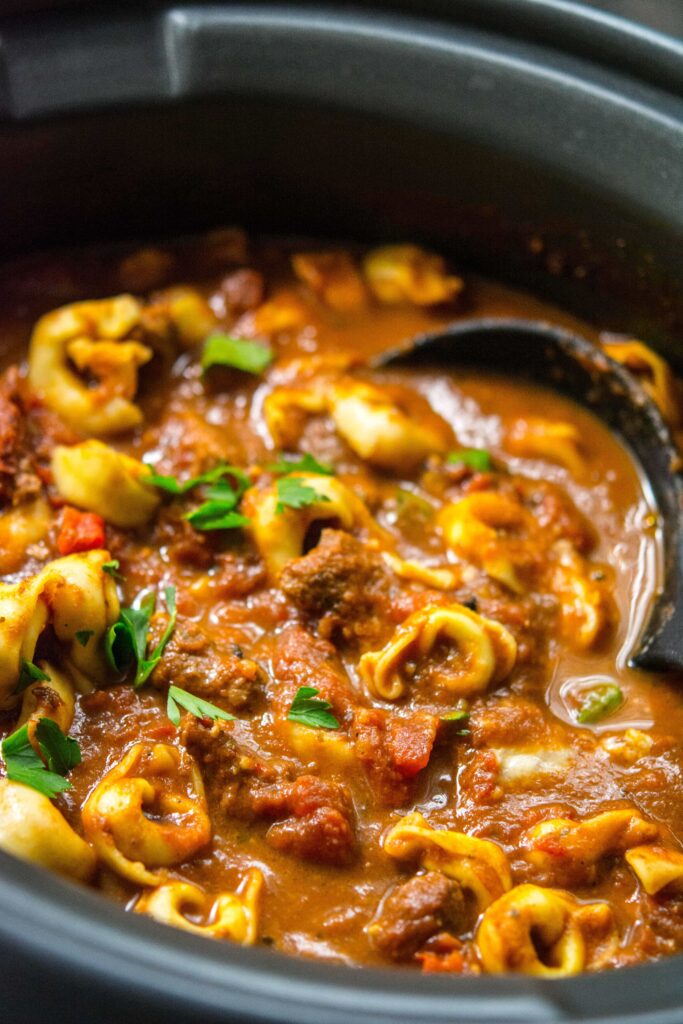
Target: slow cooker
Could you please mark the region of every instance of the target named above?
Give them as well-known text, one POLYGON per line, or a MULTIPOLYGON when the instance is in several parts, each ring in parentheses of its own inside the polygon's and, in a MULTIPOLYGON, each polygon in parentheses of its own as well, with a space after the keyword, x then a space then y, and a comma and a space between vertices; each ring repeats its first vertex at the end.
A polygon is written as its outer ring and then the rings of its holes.
MULTIPOLYGON (((38 249, 107 240, 160 238, 233 222, 257 230, 359 240, 412 239, 436 246, 460 265, 529 289, 586 318, 644 338, 680 366, 683 360, 683 46, 660 34, 565 0, 377 0, 371 5, 198 4, 63 8, 0 18, 0 256, 4 261, 38 249)), ((269 1022, 273 1024, 418 1024, 535 1021, 671 1024, 683 1020, 683 974, 679 957, 616 972, 550 982, 518 977, 423 977, 409 972, 343 969, 195 938, 123 912, 91 893, 0 854, 0 1018, 4 1024, 40 1021, 157 1022, 269 1022)))

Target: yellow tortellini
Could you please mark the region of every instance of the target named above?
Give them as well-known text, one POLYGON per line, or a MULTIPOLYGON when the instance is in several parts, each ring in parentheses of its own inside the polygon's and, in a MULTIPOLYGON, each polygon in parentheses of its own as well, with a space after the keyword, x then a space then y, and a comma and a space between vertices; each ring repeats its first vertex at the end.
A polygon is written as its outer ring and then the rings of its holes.
POLYGON ((525 417, 514 422, 506 437, 506 447, 511 454, 527 458, 537 458, 560 464, 568 470, 575 479, 580 479, 585 473, 586 465, 581 448, 581 437, 578 427, 574 424, 564 421, 552 421, 537 417, 525 417))
POLYGON ((214 900, 198 887, 187 882, 177 881, 169 882, 143 894, 135 906, 135 912, 148 914, 159 922, 205 937, 221 940, 229 940, 245 945, 253 945, 258 937, 259 914, 259 902, 264 880, 261 872, 257 869, 250 869, 237 892, 222 893, 214 900), (188 914, 206 918, 206 924, 198 924, 188 918, 188 914))
POLYGON ((411 470, 430 454, 445 452, 453 442, 453 434, 448 424, 430 409, 426 402, 419 402, 419 396, 404 389, 382 387, 349 377, 342 377, 331 386, 328 399, 329 411, 338 432, 357 455, 374 465, 386 470, 411 470), (411 410, 408 404, 412 398, 418 408, 411 410))
POLYGON ((44 315, 35 326, 29 348, 29 379, 32 386, 50 408, 76 429, 86 434, 105 435, 128 430, 142 423, 142 413, 132 400, 137 389, 137 370, 153 357, 153 349, 137 341, 125 340, 142 325, 142 305, 134 297, 124 294, 116 297, 79 303, 63 307, 44 315), (70 368, 69 361, 82 370, 88 369, 99 382, 97 387, 91 388, 70 368))
POLYGON ((24 503, 0 514, 0 576, 18 570, 31 545, 40 544, 47 536, 53 521, 53 513, 47 500, 41 496, 32 501, 24 503))
POLYGON ((580 822, 560 818, 543 821, 529 829, 525 835, 526 857, 537 868, 548 871, 555 877, 562 876, 573 882, 577 876, 590 881, 594 878, 599 861, 605 856, 622 854, 630 848, 652 841, 659 835, 656 824, 647 821, 637 812, 631 809, 618 809, 604 812, 580 822))
POLYGON ((592 568, 568 541, 562 540, 555 544, 552 551, 554 557, 549 585, 560 601, 560 626, 565 637, 580 650, 587 650, 597 642, 606 630, 612 618, 612 602, 604 579, 605 573, 597 567, 592 568))
POLYGON ((295 449, 307 417, 325 413, 327 409, 327 401, 325 393, 320 387, 309 389, 301 388, 279 387, 268 394, 263 403, 263 415, 273 442, 281 449, 295 449))
POLYGON ((419 670, 420 660, 427 658, 439 642, 446 642, 455 649, 457 657, 449 661, 446 669, 438 674, 438 682, 444 690, 456 697, 469 696, 501 681, 509 674, 515 664, 517 647, 514 637, 501 625, 474 612, 462 605, 454 603, 447 605, 429 605, 411 614, 397 629, 391 640, 379 651, 366 652, 360 660, 358 670, 361 678, 373 696, 386 700, 396 700, 405 694, 408 685, 403 671, 408 661, 419 670))
POLYGON ((50 408, 75 430, 89 436, 107 436, 136 428, 143 420, 142 411, 134 401, 138 386, 138 370, 151 360, 156 350, 169 351, 174 340, 187 345, 197 345, 215 325, 216 319, 206 301, 192 289, 178 288, 160 294, 155 304, 146 306, 129 294, 71 304, 47 313, 35 325, 29 347, 29 380, 34 390, 50 408), (88 375, 97 383, 92 387, 79 373, 88 375))
POLYGON ((64 666, 69 677, 81 692, 87 692, 106 679, 106 668, 99 643, 105 631, 119 616, 119 604, 115 583, 101 568, 111 557, 106 550, 98 550, 69 556, 51 562, 37 575, 13 584, 0 584, 0 711, 14 707, 20 698, 14 692, 20 676, 22 660, 32 661, 38 640, 45 627, 50 623, 58 640, 66 646, 64 666), (92 635, 84 647, 75 636, 80 631, 90 631, 92 635))
POLYGON ((395 385, 380 386, 335 372, 332 366, 321 366, 319 376, 312 379, 306 387, 277 387, 265 398, 263 408, 265 419, 274 442, 281 448, 296 448, 307 416, 327 414, 331 417, 338 433, 358 456, 381 469, 392 471, 412 470, 431 453, 444 453, 453 444, 454 438, 450 427, 416 391, 395 385))
POLYGON ((441 257, 412 244, 397 244, 377 248, 367 253, 363 263, 365 278, 372 293, 381 303, 390 304, 410 302, 420 306, 427 306, 451 301, 457 297, 463 288, 462 278, 446 273, 445 262, 441 257))
POLYGON ((278 510, 279 499, 277 481, 264 489, 251 488, 243 497, 242 510, 251 520, 250 529, 255 543, 265 562, 271 577, 276 579, 288 561, 302 556, 307 532, 313 524, 333 521, 338 528, 349 531, 363 527, 373 535, 381 532, 374 522, 362 500, 349 488, 335 478, 309 473, 291 473, 286 480, 296 480, 301 486, 312 489, 319 498, 303 508, 282 507, 278 510))
POLYGON ((565 891, 524 884, 515 887, 486 909, 477 929, 475 941, 485 970, 490 973, 516 972, 547 978, 573 976, 588 968, 598 967, 616 946, 616 934, 612 911, 608 904, 600 902, 583 904, 565 891))
POLYGON ((421 867, 428 871, 439 871, 458 882, 464 891, 472 897, 478 914, 511 888, 511 875, 506 855, 495 843, 473 837, 457 831, 433 829, 419 812, 414 812, 404 817, 387 835, 383 844, 384 852, 399 860, 419 860, 421 867))
POLYGON ((297 277, 303 282, 329 307, 338 312, 348 312, 360 309, 367 304, 368 294, 362 279, 350 255, 342 250, 328 250, 316 252, 305 252, 294 254, 291 259, 293 269, 297 277))
POLYGON ((683 890, 683 854, 680 850, 667 849, 657 845, 644 845, 631 848, 625 852, 625 858, 648 895, 654 895, 663 890, 672 893, 680 894, 683 890))
POLYGON ((533 527, 533 517, 519 502, 507 495, 492 491, 483 491, 469 495, 454 503, 444 506, 440 511, 437 518, 447 544, 462 558, 480 567, 491 577, 504 585, 514 593, 521 594, 525 589, 519 575, 517 562, 525 559, 525 536, 533 527))
POLYGON ((30 787, 7 779, 0 779, 0 848, 16 856, 74 879, 87 881, 93 873, 96 865, 96 856, 93 850, 69 825, 63 816, 54 806, 47 797, 30 787))
POLYGON ((211 826, 201 776, 192 759, 177 748, 167 744, 136 743, 102 779, 89 796, 82 810, 83 825, 86 835, 105 864, 120 875, 138 884, 157 886, 164 882, 164 872, 149 870, 163 868, 188 860, 211 840, 211 826))
POLYGON ((435 567, 410 559, 404 559, 392 552, 384 551, 382 557, 391 570, 400 578, 419 583, 430 588, 447 591, 455 588, 461 581, 460 574, 450 567, 435 567))
POLYGON ((35 728, 41 718, 48 718, 55 721, 64 735, 68 732, 73 721, 75 709, 75 699, 74 688, 66 675, 49 662, 40 661, 37 666, 48 676, 48 680, 37 681, 29 685, 23 692, 18 728, 28 723, 30 727, 35 728))
POLYGON ((160 496, 153 486, 144 481, 150 473, 149 468, 142 462, 116 450, 98 440, 93 439, 71 446, 56 446, 52 458, 52 471, 58 492, 69 504, 97 513, 106 521, 123 528, 142 526, 151 519, 160 504, 160 496))
POLYGON ((645 390, 658 406, 663 416, 671 427, 675 429, 681 425, 681 399, 675 378, 667 362, 651 349, 638 339, 625 340, 603 341, 603 347, 608 356, 625 366, 640 378, 645 390))

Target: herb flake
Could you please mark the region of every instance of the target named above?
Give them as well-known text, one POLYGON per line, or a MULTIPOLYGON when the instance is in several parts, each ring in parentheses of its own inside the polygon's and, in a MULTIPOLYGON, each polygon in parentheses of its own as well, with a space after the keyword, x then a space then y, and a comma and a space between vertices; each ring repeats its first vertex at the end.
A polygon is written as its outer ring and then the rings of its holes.
POLYGON ((319 690, 314 687, 303 686, 298 689, 287 716, 288 720, 314 728, 321 728, 335 730, 339 729, 339 722, 329 709, 333 706, 325 699, 318 699, 319 690))
POLYGON ((179 687, 172 685, 168 689, 167 706, 167 716, 176 727, 180 721, 180 708, 187 710, 198 718, 209 718, 213 720, 219 719, 227 721, 234 721, 234 716, 222 710, 215 705, 192 694, 179 687))
POLYGON ((50 681, 49 675, 42 670, 35 664, 25 659, 22 659, 20 669, 19 680, 14 690, 14 694, 20 694, 35 682, 50 681))
POLYGON ((47 765, 43 761, 34 748, 29 738, 29 728, 28 723, 4 739, 1 748, 8 779, 31 787, 49 798, 54 796, 71 788, 71 784, 63 776, 81 760, 80 749, 76 741, 64 735, 55 722, 47 718, 41 718, 36 725, 35 735, 47 765))
POLYGON ((201 367, 204 372, 216 365, 232 367, 245 372, 257 375, 263 372, 270 364, 274 357, 271 350, 256 342, 246 339, 239 338, 223 333, 215 333, 206 338, 201 358, 201 367))
POLYGON ((597 686, 588 692, 577 714, 577 721, 581 724, 593 724, 603 719, 618 709, 624 703, 624 696, 620 687, 612 683, 607 683, 597 686))
POLYGON ((156 596, 153 591, 139 596, 137 606, 121 608, 119 618, 109 629, 105 635, 105 655, 111 667, 121 674, 127 672, 135 663, 136 673, 133 685, 137 689, 145 683, 160 660, 164 650, 174 630, 177 616, 175 586, 167 586, 164 591, 166 604, 169 615, 169 621, 161 639, 148 658, 146 657, 149 627, 156 605, 156 596))
POLYGON ((286 507, 298 509, 312 505, 318 502, 329 502, 329 498, 325 495, 320 493, 296 476, 284 476, 277 481, 277 496, 276 513, 283 513, 286 507))
POLYGON ((492 461, 490 453, 484 449, 463 449, 449 453, 446 460, 448 464, 463 465, 477 472, 486 472, 491 470, 492 466, 492 461))
POLYGON ((307 472, 319 475, 331 476, 334 475, 334 468, 328 464, 319 462, 312 454, 307 452, 299 456, 281 455, 277 461, 266 466, 267 470, 275 474, 284 475, 296 472, 307 472))

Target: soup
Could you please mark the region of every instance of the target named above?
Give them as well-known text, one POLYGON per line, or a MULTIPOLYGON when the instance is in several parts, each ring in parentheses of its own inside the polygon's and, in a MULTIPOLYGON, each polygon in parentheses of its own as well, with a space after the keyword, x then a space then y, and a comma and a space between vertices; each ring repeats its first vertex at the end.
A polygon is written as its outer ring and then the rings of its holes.
POLYGON ((109 250, 36 259, 8 269, 2 281, 2 329, 10 361, 0 380, 0 694, 1 722, 0 847, 98 890, 128 910, 215 940, 268 945, 289 953, 348 965, 393 964, 429 972, 517 972, 554 977, 651 960, 683 949, 683 788, 681 784, 683 707, 676 680, 632 670, 627 663, 659 585, 658 517, 630 454, 593 415, 551 391, 490 373, 372 369, 370 357, 464 315, 535 317, 577 328, 641 376, 674 428, 678 426, 678 390, 666 366, 640 342, 596 334, 532 297, 450 271, 440 257, 408 244, 367 250, 248 238, 235 229, 128 252, 109 250))

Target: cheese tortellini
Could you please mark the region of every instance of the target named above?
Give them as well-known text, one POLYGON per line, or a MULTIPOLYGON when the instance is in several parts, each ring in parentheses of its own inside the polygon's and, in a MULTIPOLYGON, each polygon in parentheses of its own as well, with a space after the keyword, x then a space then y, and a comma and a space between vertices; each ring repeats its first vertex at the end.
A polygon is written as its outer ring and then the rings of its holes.
POLYGON ((279 507, 278 486, 277 481, 264 489, 252 488, 244 496, 241 509, 251 520, 250 529, 255 543, 264 560, 272 578, 277 578, 287 563, 303 554, 306 536, 313 524, 334 522, 337 527, 347 531, 362 528, 375 535, 380 532, 364 503, 352 490, 335 478, 309 473, 291 473, 287 478, 315 492, 318 498, 302 508, 279 507))
POLYGON ((23 692, 21 710, 18 725, 20 727, 28 723, 29 729, 34 728, 42 718, 48 718, 54 721, 65 735, 68 732, 73 721, 75 710, 75 695, 73 686, 68 678, 52 664, 41 661, 38 666, 48 677, 49 679, 37 681, 29 685, 23 692))
POLYGON ((452 301, 461 293, 464 284, 461 278, 447 273, 444 258, 409 243, 379 247, 367 253, 363 264, 366 281, 374 296, 382 303, 391 304, 410 302, 420 306, 427 306, 452 301))
POLYGON ((683 890, 683 854, 680 850, 668 849, 658 845, 644 845, 631 848, 625 852, 625 858, 647 894, 652 896, 664 890, 669 893, 680 894, 683 890))
POLYGON ((123 877, 138 884, 157 886, 164 882, 164 873, 154 869, 165 868, 189 859, 211 840, 211 826, 201 776, 192 759, 172 745, 141 743, 134 745, 126 754, 102 779, 89 796, 82 810, 82 817, 85 833, 104 863, 123 877))
POLYGON ((629 848, 653 841, 659 835, 656 824, 647 821, 636 811, 629 809, 618 809, 604 812, 580 822, 560 818, 543 821, 529 829, 525 838, 527 860, 536 867, 551 873, 553 878, 564 878, 569 883, 578 880, 592 881, 595 877, 598 863, 604 856, 624 854, 629 848))
POLYGON ((23 661, 32 661, 38 639, 47 625, 51 625, 57 638, 66 647, 64 669, 79 690, 86 692, 106 680, 106 666, 98 645, 105 631, 119 616, 119 604, 115 583, 102 567, 111 557, 106 550, 98 550, 69 556, 51 562, 37 575, 13 584, 0 584, 0 711, 14 707, 20 699, 15 692, 23 661), (85 646, 76 638, 80 630, 93 633, 85 646))
POLYGON ((408 662, 419 671, 420 663, 428 658, 439 642, 448 644, 456 652, 443 671, 432 673, 439 687, 455 697, 469 696, 503 680, 515 665, 517 647, 515 639, 505 627, 474 612, 462 605, 454 603, 447 605, 429 605, 413 613, 397 629, 393 637, 383 649, 364 653, 359 663, 359 675, 373 696, 386 700, 396 700, 404 695, 408 686, 403 670, 408 662))
POLYGON ((258 935, 259 913, 259 901, 263 885, 263 874, 257 869, 250 869, 237 892, 222 893, 214 900, 198 887, 187 882, 171 881, 143 894, 134 908, 136 912, 147 914, 162 923, 205 937, 221 940, 229 940, 245 945, 254 945, 258 935), (198 924, 188 918, 188 913, 205 918, 206 924, 198 924))
POLYGON ((506 438, 506 447, 512 454, 527 458, 537 458, 560 464, 568 470, 575 479, 581 479, 585 472, 586 465, 581 448, 581 439, 578 427, 574 424, 564 421, 555 421, 529 416, 514 422, 506 438))
POLYGON ((616 944, 616 935, 611 908, 603 902, 583 904, 565 891, 524 884, 516 887, 493 903, 484 913, 476 934, 476 944, 484 967, 488 973, 516 972, 548 978, 573 976, 588 968, 598 967, 616 944))
POLYGON ((511 875, 506 855, 495 843, 455 831, 433 829, 419 812, 414 812, 404 817, 386 836, 383 846, 385 852, 398 860, 419 860, 421 867, 428 871, 439 871, 458 882, 464 891, 472 897, 478 914, 511 888, 511 875))
POLYGON ((134 428, 142 422, 142 413, 133 401, 137 388, 138 369, 153 357, 153 349, 131 337, 136 332, 141 333, 143 307, 132 295, 125 295, 73 304, 43 315, 34 328, 29 351, 29 379, 32 386, 50 408, 77 430, 89 435, 106 435, 134 428), (71 369, 70 362, 81 371, 89 371, 99 382, 96 387, 90 387, 71 369))
POLYGON ((141 526, 150 520, 160 504, 160 496, 153 486, 144 481, 151 471, 144 463, 93 439, 71 446, 56 446, 52 459, 52 470, 58 491, 67 502, 80 508, 97 513, 106 521, 123 528, 141 526))
POLYGON ((69 825, 63 816, 45 795, 28 786, 5 779, 0 779, 0 848, 18 857, 76 880, 87 881, 93 874, 96 863, 96 856, 93 850, 69 825))
POLYGON ((138 387, 139 369, 151 360, 157 350, 168 351, 175 340, 190 347, 198 344, 215 325, 216 320, 205 299, 192 289, 177 288, 161 293, 154 305, 145 305, 129 294, 67 305, 46 314, 35 324, 29 348, 29 380, 36 394, 73 429, 87 436, 107 436, 133 429, 142 423, 142 411, 134 401, 138 387), (89 386, 85 374, 95 381, 95 386, 89 386))
POLYGON ((448 545, 462 558, 480 567, 491 577, 501 583, 514 593, 521 594, 526 590, 519 574, 520 563, 524 564, 527 559, 526 537, 533 528, 533 517, 519 502, 507 495, 492 491, 483 491, 469 495, 454 503, 444 506, 438 514, 438 521, 448 545))
POLYGON ((273 440, 281 448, 295 448, 307 416, 329 414, 338 433, 359 457, 377 467, 389 471, 411 471, 431 453, 445 453, 455 440, 451 428, 416 391, 395 385, 380 386, 345 375, 324 374, 307 387, 280 387, 270 393, 264 401, 264 416, 273 440))

